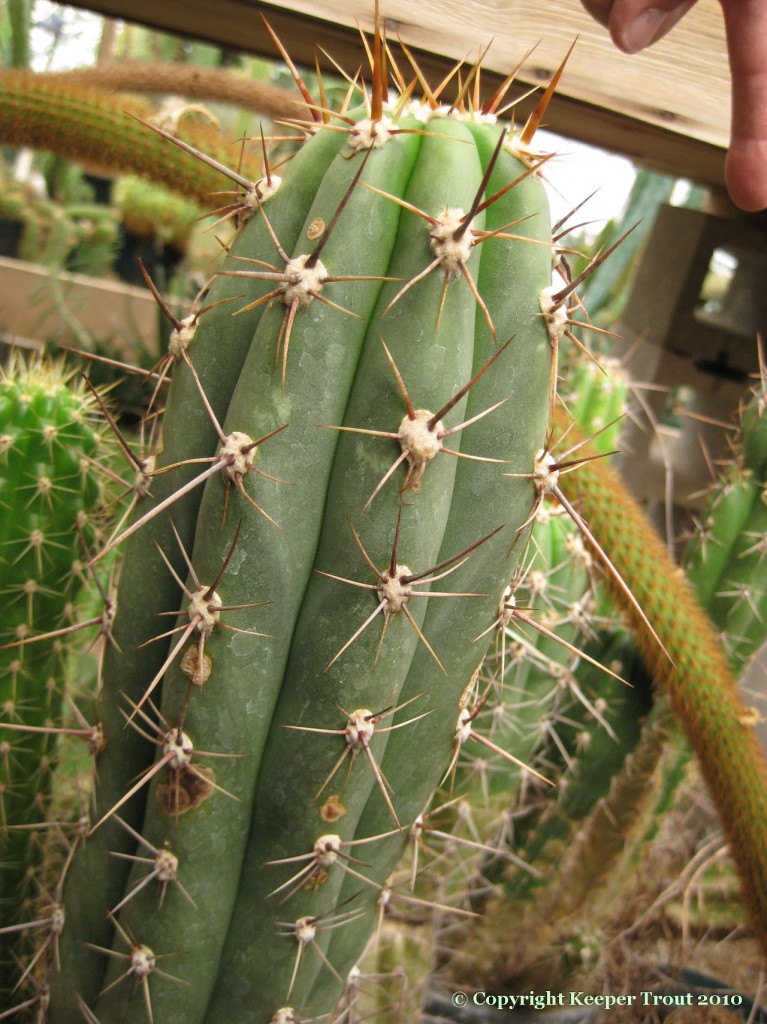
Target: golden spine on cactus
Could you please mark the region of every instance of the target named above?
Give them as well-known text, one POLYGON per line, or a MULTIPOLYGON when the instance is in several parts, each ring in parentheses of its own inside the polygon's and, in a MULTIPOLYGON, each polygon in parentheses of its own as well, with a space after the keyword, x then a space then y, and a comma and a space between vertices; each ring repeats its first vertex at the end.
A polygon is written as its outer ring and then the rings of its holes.
POLYGON ((306 104, 291 92, 267 82, 248 78, 245 74, 219 68, 208 68, 197 65, 177 63, 159 63, 131 60, 90 68, 82 68, 46 75, 44 79, 53 85, 74 83, 112 93, 119 92, 183 96, 188 98, 232 104, 274 120, 307 116, 306 104))
MULTIPOLYGON (((145 130, 136 119, 151 121, 154 115, 150 105, 137 97, 113 94, 77 83, 62 83, 57 76, 38 75, 32 72, 4 70, 0 74, 0 142, 6 145, 44 149, 103 172, 118 175, 128 172, 142 176, 197 201, 207 209, 211 207, 211 194, 221 190, 221 176, 189 155, 179 157, 171 163, 167 159, 167 148, 157 136, 145 130)), ((231 148, 222 141, 219 130, 209 124, 192 123, 184 126, 184 139, 223 161, 230 161, 231 148)), ((233 173, 244 182, 251 162, 247 153, 244 169, 233 173)), ((262 176, 257 167, 260 151, 254 160, 255 182, 262 176)))
POLYGON ((667 654, 648 631, 645 619, 637 615, 634 605, 626 602, 624 589, 612 586, 614 596, 624 607, 637 636, 645 662, 666 693, 696 755, 718 811, 740 877, 744 900, 751 914, 752 927, 763 948, 767 949, 767 764, 753 728, 753 716, 742 701, 718 635, 696 599, 680 568, 676 566, 625 485, 613 468, 592 460, 564 479, 567 494, 591 528, 607 557, 620 567, 624 578, 649 616, 667 654))

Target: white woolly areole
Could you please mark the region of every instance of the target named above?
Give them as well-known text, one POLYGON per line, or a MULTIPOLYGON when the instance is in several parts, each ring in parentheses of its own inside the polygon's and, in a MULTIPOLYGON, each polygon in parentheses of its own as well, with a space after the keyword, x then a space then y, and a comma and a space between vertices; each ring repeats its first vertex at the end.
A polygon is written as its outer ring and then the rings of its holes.
POLYGON ((477 124, 496 124, 498 119, 496 115, 492 113, 485 113, 481 111, 469 110, 462 110, 452 109, 449 116, 453 119, 461 122, 477 124))
POLYGON ((401 610, 407 603, 412 593, 410 586, 403 584, 402 580, 412 575, 411 571, 408 566, 398 566, 393 576, 387 570, 382 573, 382 578, 377 589, 379 599, 386 602, 385 613, 393 614, 401 610))
POLYGON ((372 712, 365 708, 354 711, 349 717, 347 723, 347 744, 355 751, 361 749, 373 737, 375 726, 372 712))
POLYGON ((548 577, 545 571, 541 569, 534 569, 528 574, 526 582, 530 592, 535 595, 543 595, 547 592, 549 584, 548 577))
POLYGON ((166 848, 158 851, 155 860, 155 870, 157 879, 162 882, 168 882, 175 881, 177 877, 178 861, 178 857, 166 848))
MULTIPOLYGON (((446 119, 479 124, 495 124, 498 120, 497 115, 473 110, 462 110, 452 107, 448 104, 440 104, 435 107, 425 100, 419 99, 409 99, 406 104, 405 109, 408 116, 424 124, 428 124, 432 120, 446 119)), ((399 99, 395 102, 390 101, 385 104, 385 109, 392 113, 398 113, 400 108, 399 99)))
POLYGON ((454 108, 447 104, 440 104, 435 107, 423 100, 410 100, 407 105, 407 114, 425 125, 434 120, 446 119, 477 124, 495 124, 499 120, 495 114, 472 110, 462 110, 454 108))
POLYGON ((427 120, 431 120, 449 118, 451 117, 453 112, 449 104, 441 104, 434 108, 428 106, 428 116, 427 120))
POLYGON ((335 834, 326 834, 319 837, 315 842, 313 851, 317 864, 321 867, 326 868, 331 866, 336 862, 342 846, 342 841, 339 835, 335 834))
POLYGON ((564 304, 556 304, 555 299, 556 289, 551 286, 541 290, 539 297, 539 304, 544 317, 552 346, 556 345, 565 332, 567 320, 567 311, 564 304))
POLYGON ((141 467, 136 473, 134 477, 133 486, 132 490, 137 499, 143 499, 149 494, 151 483, 151 478, 155 468, 157 458, 153 455, 149 455, 144 459, 141 467))
POLYGON ((459 273, 462 266, 468 261, 472 247, 471 226, 470 224, 456 240, 455 234, 462 226, 464 211, 459 208, 446 208, 435 218, 437 222, 430 230, 430 246, 435 257, 439 259, 443 272, 447 275, 454 275, 459 273))
POLYGON ((472 736, 472 719, 470 710, 464 707, 459 714, 455 734, 455 738, 459 745, 463 745, 472 736))
POLYGON ((276 1011, 271 1020, 270 1024, 297 1024, 297 1019, 295 1015, 295 1010, 291 1007, 283 1007, 276 1011))
POLYGON ((593 559, 591 553, 587 547, 585 541, 579 533, 571 533, 566 536, 565 541, 565 546, 568 552, 581 567, 589 569, 593 566, 593 559))
POLYGON ((180 326, 172 331, 169 339, 168 348, 168 352, 172 359, 177 362, 181 359, 191 343, 195 335, 198 323, 197 314, 191 314, 179 321, 180 326))
POLYGON ((408 452, 408 461, 412 464, 418 466, 424 466, 434 458, 440 450, 441 444, 439 436, 443 428, 440 420, 431 428, 427 425, 434 416, 429 410, 416 410, 412 420, 408 414, 402 420, 398 430, 398 437, 402 450, 408 452))
POLYGON ((317 930, 317 918, 305 916, 297 919, 293 925, 296 939, 300 943, 305 945, 312 942, 315 938, 317 930))
POLYGON ((243 203, 249 210, 254 211, 264 202, 271 198, 278 190, 282 180, 280 176, 271 174, 269 180, 265 177, 253 183, 252 187, 248 189, 243 198, 243 203))
POLYGON ((65 920, 65 913, 63 905, 57 903, 52 908, 49 920, 49 931, 55 936, 61 934, 64 928, 65 920))
POLYGON ((196 620, 196 627, 201 634, 208 635, 220 619, 223 602, 217 593, 201 585, 191 597, 187 607, 188 614, 190 621, 196 620))
POLYGON ((500 601, 499 608, 500 621, 503 625, 507 625, 513 618, 517 603, 513 586, 509 585, 505 590, 500 601))
POLYGON ((538 491, 544 494, 548 494, 552 492, 557 485, 560 473, 560 470, 556 468, 556 461, 552 454, 546 449, 541 449, 536 455, 534 460, 533 479, 538 491))
POLYGON ((505 142, 504 147, 513 156, 527 167, 529 167, 541 159, 543 154, 539 151, 534 149, 528 144, 523 142, 519 136, 514 136, 510 134, 505 142))
POLYGON ((133 947, 131 953, 131 970, 138 979, 143 979, 150 975, 155 968, 156 964, 156 956, 150 947, 142 944, 133 947))
POLYGON ((378 119, 365 118, 356 124, 349 137, 349 146, 356 152, 365 149, 380 149, 392 136, 392 121, 384 116, 378 119))
POLYGON ((311 267, 305 267, 312 254, 304 254, 289 260, 285 268, 284 274, 285 280, 281 286, 282 300, 286 305, 292 305, 295 301, 300 309, 307 307, 316 293, 320 292, 328 276, 326 268, 319 259, 311 267))
POLYGON ((234 481, 236 477, 244 477, 253 465, 257 449, 253 444, 253 439, 248 435, 239 431, 232 431, 227 437, 219 452, 219 458, 226 461, 223 470, 224 475, 234 481))
POLYGON ((169 764, 174 769, 179 770, 185 767, 190 763, 194 748, 191 739, 180 728, 173 728, 166 734, 163 749, 165 755, 172 754, 169 764))
MULTIPOLYGON (((412 100, 407 103, 407 112, 409 116, 423 124, 427 124, 432 115, 433 111, 429 104, 422 100, 412 100)), ((395 105, 389 104, 389 108, 393 110, 395 105)))

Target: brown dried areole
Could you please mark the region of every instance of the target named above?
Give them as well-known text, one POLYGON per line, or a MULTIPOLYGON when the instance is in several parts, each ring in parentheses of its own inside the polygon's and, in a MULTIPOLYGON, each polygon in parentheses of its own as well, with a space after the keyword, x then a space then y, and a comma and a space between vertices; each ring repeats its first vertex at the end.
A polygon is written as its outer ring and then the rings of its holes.
POLYGON ((213 782, 214 774, 211 769, 204 767, 191 768, 185 765, 177 769, 169 769, 167 780, 157 786, 157 798, 164 812, 170 817, 176 817, 199 806, 212 794, 214 789, 213 782))

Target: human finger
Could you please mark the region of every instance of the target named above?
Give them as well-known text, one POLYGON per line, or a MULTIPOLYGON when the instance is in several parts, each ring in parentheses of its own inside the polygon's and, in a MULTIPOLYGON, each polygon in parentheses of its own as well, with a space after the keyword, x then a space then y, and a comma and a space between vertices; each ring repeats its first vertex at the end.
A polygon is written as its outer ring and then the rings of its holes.
POLYGON ((673 28, 697 0, 582 0, 582 4, 589 14, 608 28, 616 46, 627 53, 636 53, 660 39, 673 28))
POLYGON ((614 43, 623 51, 629 53, 636 53, 651 45, 667 34, 690 9, 697 0, 614 0, 610 8, 608 26, 614 43))
POLYGON ((731 137, 725 171, 727 188, 735 204, 747 211, 756 211, 767 207, 767 69, 764 58, 767 47, 767 5, 761 0, 722 0, 732 81, 731 137))

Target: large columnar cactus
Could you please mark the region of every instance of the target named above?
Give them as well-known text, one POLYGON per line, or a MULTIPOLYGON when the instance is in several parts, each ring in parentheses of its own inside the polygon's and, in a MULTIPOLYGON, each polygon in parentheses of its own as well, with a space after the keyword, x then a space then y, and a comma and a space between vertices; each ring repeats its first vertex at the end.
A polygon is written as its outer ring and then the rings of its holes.
POLYGON ((105 653, 100 714, 107 741, 98 763, 91 833, 73 857, 65 883, 64 924, 49 977, 52 1021, 72 1021, 83 1006, 100 1021, 267 1021, 328 1012, 377 919, 384 886, 406 843, 406 832, 450 764, 464 691, 490 637, 501 594, 523 549, 535 499, 529 473, 544 442, 556 369, 554 321, 564 320, 569 289, 551 292, 552 248, 545 195, 529 150, 533 126, 514 136, 497 122, 500 93, 481 110, 463 99, 450 108, 428 91, 424 102, 388 100, 377 39, 371 101, 330 123, 319 112, 303 148, 271 183, 273 195, 250 211, 235 200, 231 214, 246 221, 200 311, 175 324, 164 375, 172 369, 160 454, 127 539, 112 646, 105 653), (131 978, 144 992, 130 1000, 131 978))

